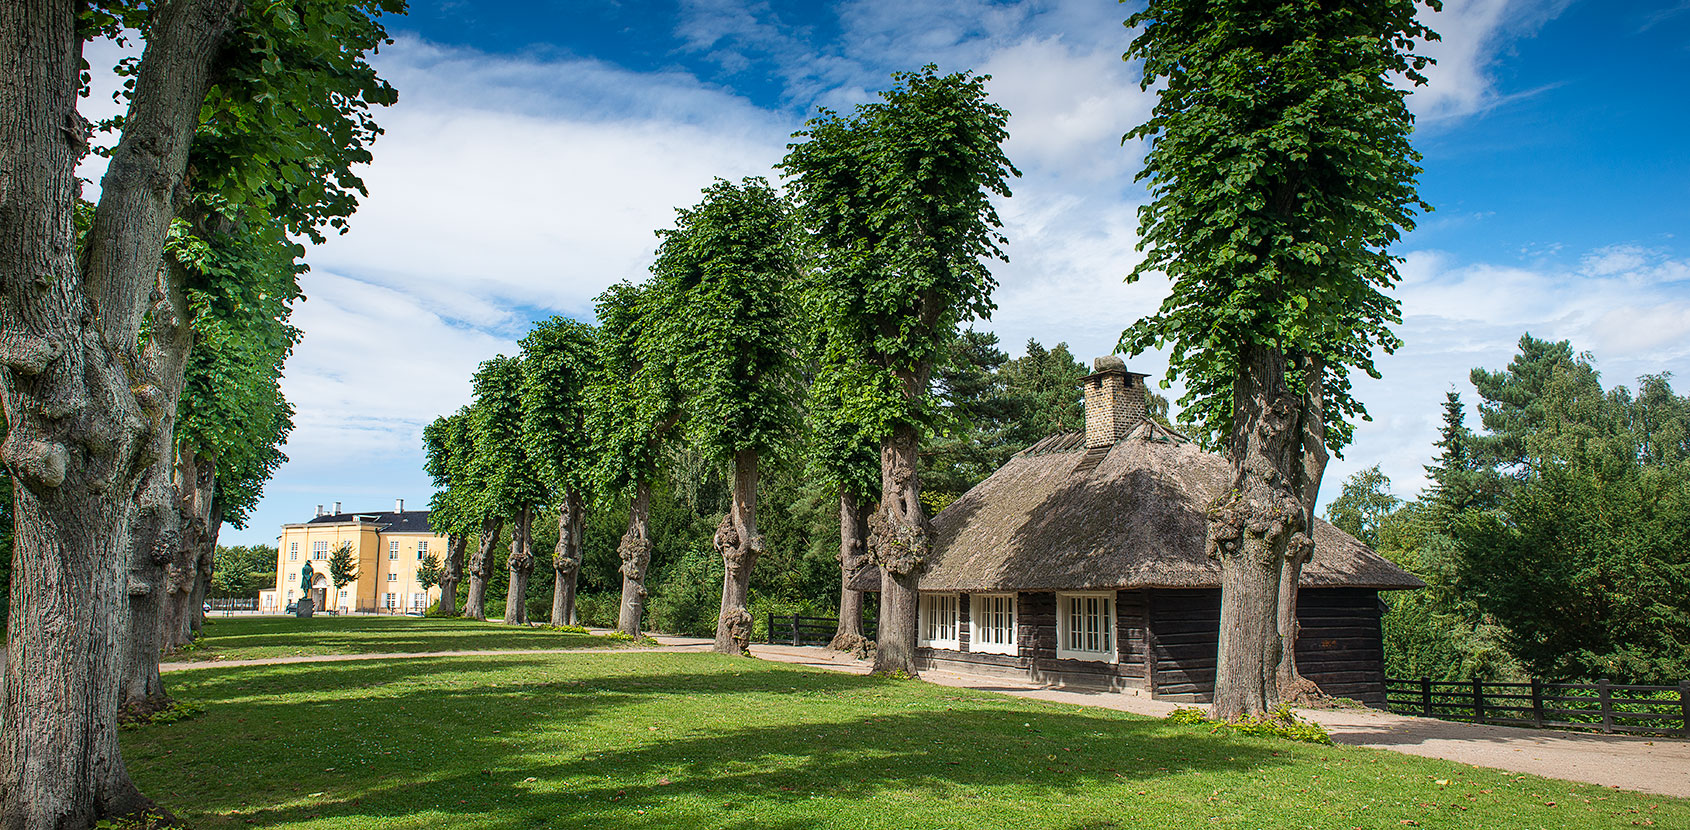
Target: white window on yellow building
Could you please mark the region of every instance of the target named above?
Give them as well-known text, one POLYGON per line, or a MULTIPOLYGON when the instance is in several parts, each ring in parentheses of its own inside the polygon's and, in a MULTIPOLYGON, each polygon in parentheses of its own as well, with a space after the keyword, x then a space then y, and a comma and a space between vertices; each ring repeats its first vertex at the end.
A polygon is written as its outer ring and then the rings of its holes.
POLYGON ((426 593, 414 593, 413 598, 412 605, 414 609, 424 609, 426 602, 426 593))
POLYGON ((397 581, 397 574, 391 572, 387 574, 387 581, 392 582, 397 581))
POLYGON ((312 558, 316 560, 328 559, 328 543, 325 539, 312 542, 312 558))
POLYGON ((420 561, 424 559, 426 555, 428 547, 428 544, 426 540, 420 540, 417 544, 417 560, 420 561))
POLYGON ((391 540, 389 547, 389 560, 398 560, 400 549, 400 542, 397 540, 391 540))
POLYGON ((395 607, 396 599, 396 593, 385 593, 384 596, 385 607, 390 609, 395 607))
POLYGON ((298 561, 299 549, 299 542, 289 542, 289 561, 298 561))

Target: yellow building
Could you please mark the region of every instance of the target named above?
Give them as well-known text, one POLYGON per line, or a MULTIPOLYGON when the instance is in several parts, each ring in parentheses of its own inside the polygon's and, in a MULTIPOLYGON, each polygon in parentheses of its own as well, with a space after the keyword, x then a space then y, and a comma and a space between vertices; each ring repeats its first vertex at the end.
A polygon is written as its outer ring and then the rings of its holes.
POLYGON ((404 511, 403 499, 397 501, 393 512, 342 513, 338 502, 326 513, 319 504, 317 516, 308 522, 284 525, 278 539, 275 589, 260 592, 260 612, 277 613, 301 599, 301 569, 309 561, 314 571, 311 593, 316 611, 382 613, 421 612, 439 598, 439 587, 424 589, 417 580, 417 570, 430 552, 443 561, 447 553, 447 539, 429 530, 429 511, 404 511), (329 565, 334 550, 344 542, 350 544, 357 567, 356 580, 338 588, 333 583, 329 565))

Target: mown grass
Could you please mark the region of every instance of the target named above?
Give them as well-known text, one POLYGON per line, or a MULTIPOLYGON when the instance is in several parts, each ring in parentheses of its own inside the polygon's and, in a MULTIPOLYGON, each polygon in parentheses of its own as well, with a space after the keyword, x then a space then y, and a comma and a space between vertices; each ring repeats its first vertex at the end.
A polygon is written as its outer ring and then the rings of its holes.
POLYGON ((521 655, 193 669, 167 676, 174 694, 208 706, 199 718, 123 734, 128 767, 143 790, 199 828, 569 828, 1083 828, 1525 828, 1690 827, 1690 801, 1616 791, 1377 751, 1220 734, 1129 714, 713 655, 631 652, 615 654, 521 655))
POLYGON ((565 649, 615 646, 626 642, 583 634, 460 619, 438 618, 335 616, 320 615, 307 619, 288 617, 208 617, 202 637, 191 646, 165 657, 166 662, 253 659, 336 654, 408 653, 443 651, 565 649))

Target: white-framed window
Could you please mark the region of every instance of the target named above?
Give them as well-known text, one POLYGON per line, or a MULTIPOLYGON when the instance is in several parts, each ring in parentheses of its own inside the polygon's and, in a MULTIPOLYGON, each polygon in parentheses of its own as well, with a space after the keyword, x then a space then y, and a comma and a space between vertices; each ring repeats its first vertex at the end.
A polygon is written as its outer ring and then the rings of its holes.
POLYGON ((959 649, 958 598, 956 594, 924 594, 920 594, 919 617, 920 646, 955 650, 959 649))
POLYGON ((398 560, 400 551, 400 542, 397 540, 391 540, 389 547, 389 560, 398 560))
POLYGON ((296 541, 289 543, 289 561, 297 561, 299 552, 299 543, 296 541))
POLYGON ((287 589, 287 599, 289 602, 293 602, 295 598, 295 589, 287 589))
POLYGON ((339 591, 339 597, 342 601, 348 598, 348 590, 343 589, 339 591))
POLYGON ((391 572, 387 574, 387 581, 392 582, 397 581, 397 574, 391 572))
POLYGON ((312 558, 316 560, 328 559, 328 543, 325 539, 312 542, 312 558))
POLYGON ((422 593, 413 593, 412 602, 413 608, 421 609, 425 607, 426 603, 426 593, 422 593))
POLYGON ((394 593, 385 593, 384 595, 385 607, 390 608, 390 609, 396 607, 396 601, 397 595, 394 593))
POLYGON ((1115 618, 1114 613, 1114 593, 1057 594, 1058 639, 1057 658, 1117 662, 1118 656, 1114 641, 1115 618))
POLYGON ((417 542, 417 548, 416 557, 418 561, 422 561, 425 557, 428 550, 428 544, 426 540, 421 540, 417 542))
POLYGON ((1016 621, 1016 597, 1012 594, 978 594, 970 596, 970 651, 1013 655, 1017 654, 1016 621))

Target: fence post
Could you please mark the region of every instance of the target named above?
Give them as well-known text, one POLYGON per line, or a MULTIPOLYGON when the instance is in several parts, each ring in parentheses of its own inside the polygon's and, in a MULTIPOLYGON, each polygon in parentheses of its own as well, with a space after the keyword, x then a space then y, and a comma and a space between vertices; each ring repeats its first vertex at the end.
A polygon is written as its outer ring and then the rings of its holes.
POLYGON ((775 616, 771 611, 767 615, 767 620, 766 639, 769 644, 775 643, 775 628, 774 626, 775 616))
POLYGON ((1681 737, 1690 738, 1690 681, 1681 681, 1679 687, 1681 714, 1681 737))
POLYGON ((1532 710, 1534 727, 1543 728, 1544 722, 1542 692, 1542 685, 1540 680, 1534 678, 1531 682, 1532 710))
POLYGON ((799 615, 795 613, 791 618, 791 646, 802 646, 799 625, 799 615))
POLYGON ((1610 680, 1606 678, 1598 679, 1599 704, 1602 722, 1602 732, 1607 733, 1612 733, 1612 713, 1610 691, 1610 680))
POLYGON ((1422 712, 1422 716, 1427 717, 1432 717, 1431 680, 1427 677, 1420 678, 1422 712))
POLYGON ((1481 681, 1475 678, 1472 682, 1472 691, 1474 714, 1474 723, 1484 724, 1484 701, 1481 681))

